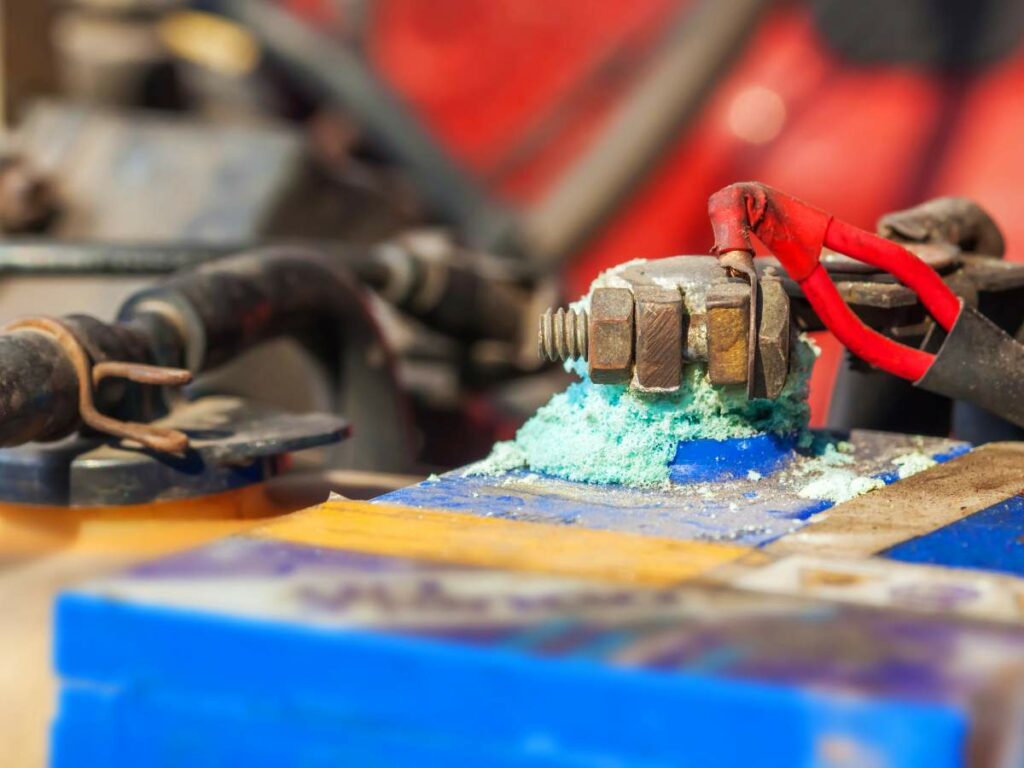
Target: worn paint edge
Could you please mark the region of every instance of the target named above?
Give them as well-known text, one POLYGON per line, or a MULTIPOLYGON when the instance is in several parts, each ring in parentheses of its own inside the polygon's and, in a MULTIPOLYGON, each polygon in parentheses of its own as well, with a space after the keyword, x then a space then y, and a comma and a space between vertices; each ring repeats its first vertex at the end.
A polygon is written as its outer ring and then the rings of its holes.
POLYGON ((376 504, 358 501, 331 501, 273 522, 250 532, 249 536, 311 546, 507 570, 534 572, 648 586, 668 586, 689 580, 751 553, 751 548, 730 544, 672 539, 540 523, 478 517, 456 513, 376 504))
POLYGON ((876 557, 860 559, 842 559, 801 554, 772 559, 760 552, 753 556, 730 563, 703 577, 702 581, 744 591, 873 607, 890 610, 933 614, 951 618, 1006 622, 1013 624, 1024 624, 1024 578, 977 569, 907 563, 876 557))
POLYGON ((858 558, 877 554, 896 545, 929 533, 1024 492, 1024 443, 1003 442, 989 444, 900 481, 837 505, 812 517, 804 527, 765 546, 764 551, 774 556, 805 554, 826 557, 858 558))

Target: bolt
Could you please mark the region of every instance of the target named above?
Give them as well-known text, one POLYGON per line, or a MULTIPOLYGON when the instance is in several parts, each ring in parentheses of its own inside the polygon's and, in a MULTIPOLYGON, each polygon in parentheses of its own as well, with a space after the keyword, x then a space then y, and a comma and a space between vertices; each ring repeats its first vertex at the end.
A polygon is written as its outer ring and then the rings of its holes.
POLYGON ((549 308, 540 318, 538 340, 539 356, 551 361, 583 359, 587 360, 588 350, 588 315, 586 311, 559 308, 556 312, 549 308))

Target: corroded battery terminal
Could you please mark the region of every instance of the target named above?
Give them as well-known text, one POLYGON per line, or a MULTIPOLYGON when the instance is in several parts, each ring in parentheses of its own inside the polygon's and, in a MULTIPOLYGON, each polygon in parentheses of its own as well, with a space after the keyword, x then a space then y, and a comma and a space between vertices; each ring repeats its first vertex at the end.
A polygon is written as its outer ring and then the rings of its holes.
POLYGON ((587 312, 549 312, 541 319, 540 353, 551 359, 587 359, 589 377, 598 384, 617 384, 648 392, 675 392, 681 387, 683 365, 706 364, 709 382, 721 386, 745 386, 748 398, 778 398, 789 376, 792 335, 795 331, 827 329, 863 364, 908 380, 921 389, 973 403, 1024 427, 1024 344, 1020 343, 1022 266, 999 261, 1000 254, 963 253, 969 241, 985 242, 1000 251, 1003 243, 992 220, 971 202, 950 197, 882 218, 879 237, 758 182, 728 186, 711 197, 709 207, 717 257, 677 257, 651 262, 630 262, 598 279, 582 302, 587 312), (755 260, 754 238, 772 254, 755 260), (975 307, 985 306, 998 323, 975 307))
POLYGON ((750 283, 711 256, 683 256, 648 262, 627 264, 599 279, 579 308, 549 310, 540 318, 539 353, 550 360, 586 360, 589 377, 596 383, 627 385, 646 392, 674 392, 681 386, 683 365, 705 363, 713 385, 745 385, 754 397, 776 398, 782 390, 788 373, 791 326, 789 298, 779 278, 769 270, 757 279, 758 299, 752 324, 750 283))

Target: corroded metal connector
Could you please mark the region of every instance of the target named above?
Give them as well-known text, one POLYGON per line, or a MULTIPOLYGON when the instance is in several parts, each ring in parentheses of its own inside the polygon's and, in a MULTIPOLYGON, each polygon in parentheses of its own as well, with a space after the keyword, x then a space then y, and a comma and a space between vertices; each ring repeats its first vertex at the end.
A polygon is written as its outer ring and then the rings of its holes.
POLYGON ((93 363, 87 351, 71 329, 59 320, 41 316, 13 322, 2 329, 5 334, 28 330, 46 335, 52 338, 72 365, 77 381, 79 415, 83 424, 101 433, 134 441, 154 451, 173 454, 183 453, 189 447, 189 438, 184 432, 151 424, 117 419, 100 412, 94 405, 94 390, 105 378, 119 378, 138 383, 160 386, 181 386, 191 382, 192 374, 189 370, 150 365, 136 362, 102 361, 93 363))
POLYGON ((588 356, 588 346, 589 322, 588 313, 584 310, 567 310, 560 308, 556 311, 549 309, 541 316, 539 325, 538 346, 541 357, 553 361, 564 361, 582 359, 586 360, 588 356))
POLYGON ((746 385, 748 396, 775 398, 781 393, 789 370, 790 303, 781 282, 775 277, 754 278, 761 300, 754 313, 751 308, 751 286, 712 257, 681 257, 625 266, 590 291, 588 312, 551 308, 540 317, 539 344, 541 357, 552 361, 587 359, 590 379, 596 384, 629 386, 640 392, 675 392, 681 387, 686 364, 707 363, 711 383, 717 386, 746 385))

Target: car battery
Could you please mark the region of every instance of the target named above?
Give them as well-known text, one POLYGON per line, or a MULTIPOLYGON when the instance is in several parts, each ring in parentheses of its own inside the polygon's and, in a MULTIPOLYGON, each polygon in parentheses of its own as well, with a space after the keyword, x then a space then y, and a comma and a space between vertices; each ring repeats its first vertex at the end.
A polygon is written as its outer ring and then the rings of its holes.
POLYGON ((339 498, 228 538, 69 590, 57 602, 56 662, 62 686, 52 740, 54 765, 306 765, 669 766, 1002 766, 1020 759, 1024 587, 1021 548, 1024 444, 1005 443, 974 447, 944 439, 862 432, 850 435, 849 471, 879 487, 838 504, 810 475, 812 458, 739 440, 677 451, 668 485, 643 489, 569 482, 520 469, 491 476, 461 469, 364 503, 339 498), (909 451, 935 464, 911 476, 899 469, 909 451))

